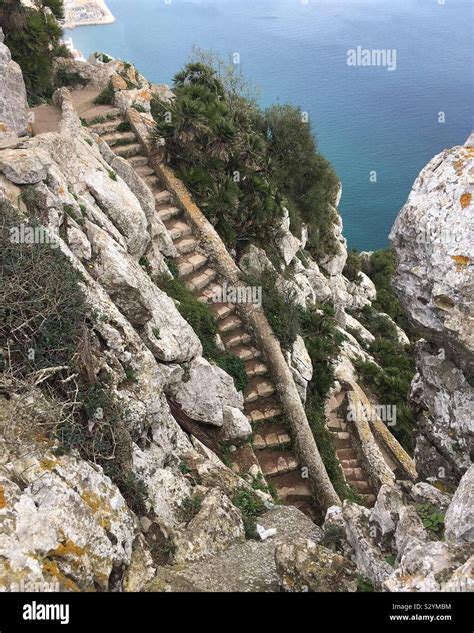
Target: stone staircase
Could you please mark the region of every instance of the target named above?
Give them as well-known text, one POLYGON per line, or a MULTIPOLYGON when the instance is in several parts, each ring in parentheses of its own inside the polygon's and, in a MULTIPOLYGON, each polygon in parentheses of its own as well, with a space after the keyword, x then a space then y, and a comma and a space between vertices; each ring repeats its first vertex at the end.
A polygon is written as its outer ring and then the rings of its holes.
POLYGON ((363 500, 366 506, 370 507, 374 505, 376 497, 370 484, 366 473, 354 448, 353 437, 350 431, 350 427, 339 411, 344 410, 343 404, 345 397, 345 393, 341 391, 331 398, 328 405, 328 429, 332 434, 335 442, 336 454, 341 465, 346 481, 363 500))
POLYGON ((239 473, 250 472, 254 474, 261 472, 272 489, 285 504, 293 505, 312 515, 311 491, 307 480, 302 478, 300 465, 291 446, 291 438, 285 425, 281 406, 267 367, 249 329, 245 325, 232 304, 215 302, 216 295, 221 290, 224 281, 212 267, 183 211, 174 205, 173 197, 161 184, 148 162, 148 158, 145 151, 132 131, 118 131, 125 120, 122 112, 116 108, 104 106, 95 106, 81 113, 81 118, 91 131, 99 135, 116 154, 125 158, 151 189, 156 201, 156 210, 171 236, 178 255, 174 261, 181 279, 200 301, 208 303, 217 322, 219 335, 226 349, 244 362, 249 383, 244 394, 244 411, 254 430, 252 444, 231 447, 230 457, 232 468, 239 473))

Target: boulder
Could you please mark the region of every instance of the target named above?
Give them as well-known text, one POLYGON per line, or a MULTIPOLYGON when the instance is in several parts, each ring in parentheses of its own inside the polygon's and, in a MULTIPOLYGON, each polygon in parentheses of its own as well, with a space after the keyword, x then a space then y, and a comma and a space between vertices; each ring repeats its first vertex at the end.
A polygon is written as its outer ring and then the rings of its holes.
POLYGON ((397 487, 383 484, 378 493, 376 502, 372 510, 370 517, 370 521, 378 524, 382 536, 393 533, 399 520, 401 510, 403 506, 403 499, 401 491, 397 487))
POLYGON ((245 441, 252 433, 252 427, 248 419, 242 411, 236 407, 224 406, 223 409, 223 425, 224 439, 227 441, 245 441))
POLYGON ((202 357, 197 357, 184 367, 177 367, 171 372, 167 389, 169 394, 181 407, 186 414, 194 420, 221 427, 224 421, 224 407, 243 409, 243 397, 241 393, 236 391, 233 379, 219 367, 212 365, 202 357))
POLYGON ((293 543, 282 543, 275 549, 275 557, 277 572, 279 576, 281 589, 286 592, 353 592, 357 590, 356 569, 352 562, 340 555, 310 540, 299 539, 293 543))
POLYGON ((214 556, 236 542, 241 542, 245 540, 245 534, 243 522, 240 513, 225 494, 220 489, 216 488, 209 491, 205 496, 198 512, 188 524, 185 530, 181 531, 174 537, 173 542, 175 549, 172 561, 176 564, 200 560, 214 556))

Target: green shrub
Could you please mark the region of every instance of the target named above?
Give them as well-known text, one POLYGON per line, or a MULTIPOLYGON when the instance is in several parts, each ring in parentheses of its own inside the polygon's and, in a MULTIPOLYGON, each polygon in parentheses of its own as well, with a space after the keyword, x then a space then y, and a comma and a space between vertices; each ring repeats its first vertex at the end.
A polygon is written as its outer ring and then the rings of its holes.
POLYGON ((257 538, 258 535, 256 529, 257 517, 265 511, 265 506, 258 496, 250 491, 243 489, 234 495, 232 502, 241 512, 245 531, 247 538, 257 538))
MULTIPOLYGON (((91 382, 89 371, 91 360, 86 351, 89 347, 89 332, 94 326, 95 317, 87 303, 80 285, 82 277, 58 247, 45 243, 18 243, 11 239, 11 231, 26 222, 8 203, 0 201, 0 246, 2 254, 2 292, 0 296, 0 349, 8 351, 3 360, 2 369, 7 372, 12 380, 27 381, 42 371, 47 378, 40 383, 48 398, 58 403, 62 415, 56 421, 54 427, 41 429, 59 444, 55 452, 59 455, 78 451, 83 459, 99 464, 117 485, 132 508, 143 509, 145 502, 145 486, 131 471, 132 440, 124 421, 127 411, 112 398, 110 385, 106 375, 101 374, 91 382)), ((34 189, 28 189, 23 192, 31 205, 35 202, 34 189)))
POLYGON ((247 378, 244 362, 229 352, 220 350, 216 344, 217 324, 208 305, 197 300, 191 291, 187 289, 182 280, 163 277, 159 283, 160 287, 171 297, 179 302, 177 307, 181 315, 191 326, 200 340, 203 347, 203 354, 205 358, 219 366, 233 378, 237 390, 244 390, 247 385, 247 378))
POLYGON ((120 132, 127 132, 131 131, 131 125, 129 121, 127 120, 123 120, 117 127, 117 131, 120 132))
POLYGON ((362 267, 362 263, 361 258, 357 251, 352 249, 348 252, 348 256, 343 272, 344 275, 349 281, 357 283, 360 281, 360 274, 362 267))
POLYGON ((293 295, 289 292, 281 292, 277 286, 277 273, 271 269, 267 268, 261 272, 259 276, 244 276, 245 283, 250 286, 262 286, 262 305, 267 318, 274 333, 279 340, 283 349, 290 350, 300 330, 300 312, 293 295))
POLYGON ((115 94, 113 86, 110 80, 107 85, 97 96, 94 100, 94 104, 99 105, 110 105, 113 103, 115 94))
POLYGON ((428 503, 416 504, 416 510, 425 528, 434 535, 439 538, 443 537, 444 529, 445 514, 438 511, 435 507, 428 503))
POLYGON ((88 84, 88 80, 83 77, 77 72, 72 72, 63 67, 62 67, 57 70, 55 77, 55 81, 56 87, 69 87, 78 85, 83 87, 88 84))
POLYGON ((13 0, 4 0, 0 6, 0 24, 5 34, 5 43, 10 49, 13 60, 19 64, 22 70, 30 105, 35 105, 51 98, 54 90, 53 81, 53 63, 55 58, 60 56, 64 57, 70 55, 66 48, 61 44, 62 30, 57 20, 63 15, 62 0, 38 0, 36 8, 23 6, 20 2, 13 0))
POLYGON ((176 96, 172 103, 152 99, 151 110, 156 122, 156 136, 166 139, 167 158, 188 187, 203 211, 225 242, 239 253, 251 242, 259 243, 270 255, 276 249, 272 245, 286 205, 290 214, 292 229, 299 233, 304 220, 310 226, 311 245, 317 254, 338 252, 331 232, 335 214, 331 206, 335 202, 338 180, 328 161, 318 154, 310 126, 302 121, 302 111, 291 106, 279 106, 263 111, 248 94, 247 86, 234 68, 216 60, 210 65, 205 55, 200 55, 175 76, 173 89, 176 96))

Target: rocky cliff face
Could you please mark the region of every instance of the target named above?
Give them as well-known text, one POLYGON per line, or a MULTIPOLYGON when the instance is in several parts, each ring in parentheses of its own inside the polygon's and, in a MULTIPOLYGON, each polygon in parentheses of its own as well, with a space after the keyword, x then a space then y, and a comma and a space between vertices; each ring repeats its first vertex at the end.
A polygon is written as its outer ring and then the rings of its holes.
POLYGON ((465 145, 446 150, 434 158, 422 171, 416 181, 406 204, 395 222, 391 235, 398 262, 395 286, 408 314, 425 339, 418 344, 417 375, 413 383, 412 401, 419 413, 419 429, 416 454, 417 465, 420 475, 436 479, 457 481, 470 465, 473 451, 474 412, 474 276, 473 203, 474 145, 472 135, 465 145))
MULTIPOLYGON (((399 486, 371 432, 364 441, 380 468, 378 501, 372 510, 352 502, 329 510, 322 530, 294 507, 276 506, 262 487, 258 472, 241 477, 226 466, 217 454, 180 426, 169 405, 170 398, 185 416, 229 441, 244 442, 252 431, 242 413, 243 399, 230 376, 204 358, 202 344, 173 301, 157 284, 162 275, 169 275, 168 258, 176 254, 169 233, 155 210, 155 198, 143 179, 103 141, 80 123, 67 90, 57 91, 54 101, 61 115, 58 130, 25 138, 27 114, 23 83, 6 47, 0 43, 0 72, 17 79, 1 84, 0 113, 9 140, 0 148, 0 205, 14 209, 19 224, 29 224, 32 212, 63 255, 64 268, 77 270, 88 310, 87 334, 80 354, 91 384, 105 381, 108 396, 120 410, 120 423, 113 428, 116 447, 126 447, 117 463, 135 483, 136 498, 92 459, 85 459, 77 444, 68 452, 60 451, 55 431, 66 412, 48 382, 62 366, 20 377, 4 370, 0 377, 0 587, 9 590, 39 582, 48 590, 251 591, 355 591, 357 572, 368 578, 376 588, 395 591, 470 587, 472 526, 472 468, 467 471, 454 497, 425 484, 399 486), (446 514, 445 543, 424 528, 416 509, 422 503, 446 514), (260 538, 249 540, 245 535, 256 530, 260 538)), ((358 386, 354 359, 371 359, 361 342, 374 336, 350 314, 351 309, 370 305, 377 293, 370 279, 362 274, 356 284, 343 275, 347 254, 341 223, 334 227, 341 251, 318 264, 300 252, 305 242, 290 234, 287 217, 276 240, 286 266, 277 272, 280 288, 293 291, 302 307, 327 300, 335 304, 338 326, 345 337, 339 357, 334 360, 337 382, 331 396, 332 410, 338 409, 344 384, 358 386)), ((428 348, 424 366, 420 361, 418 383, 427 422, 437 431, 444 428, 438 410, 454 419, 466 405, 467 364, 446 365, 440 374, 432 348, 428 348)), ((128 77, 117 87, 124 108, 135 102, 149 109, 150 85, 130 65, 112 64, 128 77)), ((302 400, 315 370, 301 336, 286 357, 302 400)), ((78 67, 86 79, 102 85, 112 76, 96 56, 90 65, 78 67)), ((247 273, 272 265, 263 252, 253 246, 240 264, 247 273)), ((468 333, 457 333, 465 306, 453 316, 449 347, 468 348, 468 333)), ((87 435, 106 423, 100 402, 88 406, 87 435)), ((463 443, 463 427, 451 425, 453 436, 463 443)), ((2 344, 7 350, 9 333, 2 331, 2 344)), ((464 259, 457 259, 461 274, 465 275, 464 259)), ((464 457, 457 468, 467 470, 464 457)), ((457 363, 447 355, 443 363, 457 363)), ((70 385, 76 376, 66 374, 70 385)))
POLYGON ((0 28, 0 83, 2 87, 0 94, 0 142, 11 137, 19 136, 23 136, 27 133, 28 119, 28 106, 25 86, 23 81, 21 69, 11 58, 10 50, 3 43, 4 36, 0 28))

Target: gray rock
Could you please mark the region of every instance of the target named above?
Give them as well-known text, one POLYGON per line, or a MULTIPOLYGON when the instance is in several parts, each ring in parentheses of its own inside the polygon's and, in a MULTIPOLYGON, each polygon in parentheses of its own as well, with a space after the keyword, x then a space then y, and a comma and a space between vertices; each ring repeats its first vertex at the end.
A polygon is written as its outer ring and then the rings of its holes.
POLYGON ((35 184, 46 179, 49 167, 53 162, 46 152, 39 149, 7 149, 0 152, 0 168, 8 179, 15 184, 35 184))
POLYGON ((234 407, 224 406, 223 409, 223 425, 224 439, 228 441, 234 440, 235 441, 242 441, 248 438, 252 433, 252 428, 248 419, 240 409, 234 407))
POLYGON ((173 562, 177 564, 205 559, 213 556, 226 549, 231 545, 245 540, 244 526, 240 513, 225 494, 220 489, 216 488, 207 493, 197 514, 188 524, 186 528, 173 538, 173 542, 176 549, 173 555, 173 562))
POLYGON ((28 107, 26 91, 20 67, 16 62, 12 61, 10 51, 3 43, 3 32, 0 44, 0 84, 2 87, 0 94, 0 141, 12 137, 23 136, 27 134, 28 122, 28 107))
POLYGON ((472 465, 462 478, 458 488, 446 513, 445 520, 445 536, 447 541, 456 543, 469 542, 474 542, 474 465, 472 465))
POLYGON ((377 500, 372 510, 369 521, 376 522, 379 526, 382 536, 394 532, 398 522, 401 510, 403 506, 403 499, 402 494, 398 488, 384 484, 381 487, 377 496, 377 500))
POLYGON ((276 548, 275 555, 276 566, 280 581, 281 589, 286 592, 352 592, 357 591, 356 568, 352 562, 340 555, 310 540, 299 539, 293 543, 282 543, 276 548))
POLYGON ((258 522, 266 529, 277 528, 276 536, 262 541, 248 540, 234 544, 221 553, 211 558, 199 562, 159 568, 155 578, 147 585, 146 590, 164 592, 178 591, 188 592, 192 591, 203 592, 278 592, 280 588, 275 562, 275 549, 281 542, 293 543, 296 534, 301 538, 308 538, 315 541, 319 540, 320 530, 313 522, 294 507, 284 506, 277 506, 258 518, 258 522))

